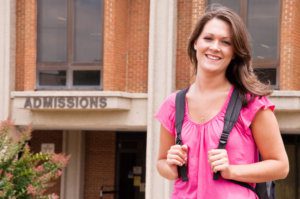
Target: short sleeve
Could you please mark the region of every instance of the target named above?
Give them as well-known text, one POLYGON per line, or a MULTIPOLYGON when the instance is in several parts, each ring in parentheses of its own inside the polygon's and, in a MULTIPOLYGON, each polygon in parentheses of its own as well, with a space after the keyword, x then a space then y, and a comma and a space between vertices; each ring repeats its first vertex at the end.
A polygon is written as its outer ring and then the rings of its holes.
POLYGON ((249 128, 257 112, 262 109, 264 110, 267 109, 274 111, 275 107, 275 105, 265 96, 259 97, 261 96, 258 96, 254 98, 254 99, 250 101, 248 105, 241 110, 241 112, 240 116, 246 128, 249 128))
POLYGON ((175 101, 176 93, 172 93, 174 94, 169 95, 163 102, 158 110, 155 115, 155 117, 163 126, 165 128, 173 135, 175 136, 175 101))

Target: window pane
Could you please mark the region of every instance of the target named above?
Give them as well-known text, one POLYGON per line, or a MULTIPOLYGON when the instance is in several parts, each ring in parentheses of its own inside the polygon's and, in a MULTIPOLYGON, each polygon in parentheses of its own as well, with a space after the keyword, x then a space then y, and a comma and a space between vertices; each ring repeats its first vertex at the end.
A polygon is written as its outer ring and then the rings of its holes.
POLYGON ((38 40, 37 45, 38 51, 37 56, 38 62, 65 62, 67 58, 67 38, 66 40, 67 34, 67 0, 38 0, 38 25, 37 23, 38 30, 38 40))
POLYGON ((252 37, 253 53, 253 58, 261 60, 276 60, 278 55, 277 56, 278 47, 279 27, 279 23, 280 19, 279 18, 280 14, 279 5, 279 0, 248 0, 248 28, 250 33, 252 37))
POLYGON ((66 84, 66 71, 40 71, 39 74, 39 85, 42 86, 65 86, 66 84))
POLYGON ((94 71, 74 71, 73 74, 73 84, 76 86, 100 86, 100 71, 98 70, 94 71))
POLYGON ((102 63, 102 58, 103 50, 102 46, 103 40, 103 4, 102 0, 75 0, 75 15, 74 34, 75 38, 74 45, 74 61, 78 63, 78 62, 83 63, 102 63))
POLYGON ((265 83, 269 83, 269 81, 271 85, 276 85, 276 69, 274 68, 255 68, 254 71, 257 76, 260 80, 261 81, 265 83))
POLYGON ((239 14, 240 12, 240 5, 239 1, 235 0, 208 0, 208 5, 210 5, 214 3, 222 5, 232 9, 233 10, 237 13, 239 14))

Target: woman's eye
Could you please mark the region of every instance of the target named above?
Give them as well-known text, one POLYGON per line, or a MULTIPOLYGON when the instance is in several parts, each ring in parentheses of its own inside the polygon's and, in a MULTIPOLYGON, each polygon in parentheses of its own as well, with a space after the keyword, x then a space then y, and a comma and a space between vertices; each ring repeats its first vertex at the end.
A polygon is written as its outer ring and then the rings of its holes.
POLYGON ((229 41, 223 41, 221 42, 227 45, 231 45, 231 42, 229 41))
POLYGON ((211 41, 213 39, 210 37, 204 37, 204 40, 211 41))

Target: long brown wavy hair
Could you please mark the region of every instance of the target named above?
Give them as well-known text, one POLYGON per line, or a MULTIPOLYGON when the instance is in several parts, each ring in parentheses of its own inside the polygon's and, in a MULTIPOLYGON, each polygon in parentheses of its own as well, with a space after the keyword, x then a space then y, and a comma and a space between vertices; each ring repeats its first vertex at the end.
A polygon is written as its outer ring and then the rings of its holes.
POLYGON ((194 49, 194 45, 202 31, 207 22, 215 18, 225 21, 231 27, 232 35, 232 41, 234 52, 234 57, 229 64, 226 71, 226 77, 230 83, 234 85, 239 91, 241 97, 244 103, 247 104, 246 95, 249 94, 253 97, 258 96, 263 96, 271 94, 272 90, 271 89, 270 84, 264 84, 258 80, 257 76, 254 73, 252 66, 252 61, 250 41, 250 37, 248 32, 241 18, 235 12, 228 8, 223 6, 212 6, 199 20, 196 25, 189 39, 188 46, 188 55, 193 65, 195 70, 195 75, 197 72, 197 67, 198 61, 196 55, 196 50, 194 49))

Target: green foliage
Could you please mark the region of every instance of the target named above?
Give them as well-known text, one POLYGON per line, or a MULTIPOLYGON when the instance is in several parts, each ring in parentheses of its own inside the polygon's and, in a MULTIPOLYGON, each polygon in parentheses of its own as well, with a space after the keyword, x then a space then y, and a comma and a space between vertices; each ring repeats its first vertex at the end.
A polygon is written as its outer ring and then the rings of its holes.
POLYGON ((69 156, 61 154, 49 153, 32 153, 27 143, 31 138, 31 129, 28 127, 22 129, 18 129, 11 121, 7 120, 0 123, 0 199, 29 199, 34 198, 41 199, 46 198, 56 199, 59 197, 54 193, 50 195, 45 194, 46 190, 53 185, 53 181, 57 179, 61 176, 63 168, 67 166, 69 156))

